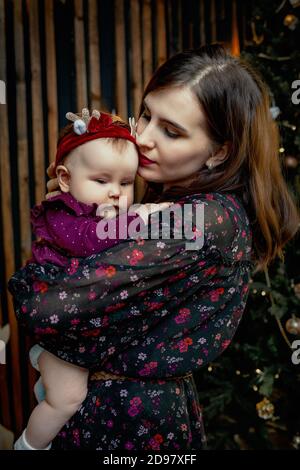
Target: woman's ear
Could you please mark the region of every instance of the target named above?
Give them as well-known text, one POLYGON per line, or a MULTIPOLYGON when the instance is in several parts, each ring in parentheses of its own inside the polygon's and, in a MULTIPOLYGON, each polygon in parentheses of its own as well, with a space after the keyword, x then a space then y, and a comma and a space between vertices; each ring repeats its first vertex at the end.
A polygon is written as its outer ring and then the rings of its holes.
POLYGON ((61 191, 66 193, 70 191, 70 180, 71 176, 69 171, 67 167, 63 165, 59 165, 56 169, 56 174, 59 186, 61 191))
POLYGON ((223 163, 228 157, 231 147, 231 143, 229 142, 225 142, 222 146, 218 148, 214 154, 209 160, 213 165, 215 167, 223 163))

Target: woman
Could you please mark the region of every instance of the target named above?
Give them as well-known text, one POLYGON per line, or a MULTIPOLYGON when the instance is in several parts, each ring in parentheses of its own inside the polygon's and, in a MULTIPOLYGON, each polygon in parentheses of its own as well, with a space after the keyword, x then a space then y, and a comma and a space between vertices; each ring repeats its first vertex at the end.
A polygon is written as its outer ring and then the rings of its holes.
MULTIPOLYGON (((280 170, 277 129, 271 118, 267 91, 261 80, 249 66, 230 56, 219 46, 210 46, 175 55, 157 70, 145 90, 137 127, 137 142, 145 158, 140 159, 139 174, 149 184, 143 202, 173 201, 181 205, 204 206, 204 243, 201 249, 187 250, 184 237, 175 239, 173 231, 167 240, 147 239, 127 240, 110 250, 73 264, 67 272, 59 272, 50 265, 41 272, 34 264, 26 267, 26 276, 32 276, 32 286, 25 285, 21 275, 13 278, 10 287, 15 296, 16 311, 30 331, 38 335, 41 345, 61 358, 89 368, 91 372, 87 399, 56 439, 52 448, 65 449, 81 449, 149 451, 153 450, 170 451, 206 448, 201 410, 192 374, 222 353, 230 343, 238 325, 247 300, 249 279, 252 268, 262 269, 278 256, 283 256, 283 246, 296 232, 299 220, 296 208, 290 197, 280 170), (28 291, 33 292, 31 300, 27 303, 28 291)), ((194 225, 195 237, 202 237, 203 233, 194 225)), ((184 224, 174 216, 174 228, 184 224)), ((157 224, 161 235, 164 222, 157 224)), ((56 188, 53 182, 48 189, 56 188)))

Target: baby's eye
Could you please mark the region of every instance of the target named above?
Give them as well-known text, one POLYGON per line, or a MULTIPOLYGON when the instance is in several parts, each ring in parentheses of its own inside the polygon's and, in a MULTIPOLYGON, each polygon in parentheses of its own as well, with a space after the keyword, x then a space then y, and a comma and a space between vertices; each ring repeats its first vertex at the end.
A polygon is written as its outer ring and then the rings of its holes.
POLYGON ((120 186, 124 186, 133 184, 133 182, 125 182, 120 184, 122 185, 120 186))
POLYGON ((103 180, 97 179, 99 180, 95 180, 99 183, 102 184, 106 184, 107 182, 103 180))

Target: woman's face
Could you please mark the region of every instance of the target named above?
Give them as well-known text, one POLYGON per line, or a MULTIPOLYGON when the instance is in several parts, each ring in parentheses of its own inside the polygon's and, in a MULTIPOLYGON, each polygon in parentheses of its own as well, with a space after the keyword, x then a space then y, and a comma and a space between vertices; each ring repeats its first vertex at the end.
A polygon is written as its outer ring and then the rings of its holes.
POLYGON ((138 170, 139 175, 149 182, 164 183, 164 190, 175 184, 185 185, 205 163, 212 153, 212 141, 208 138, 205 128, 205 118, 195 95, 186 87, 176 87, 149 93, 144 100, 144 111, 138 121, 136 138, 142 154, 154 163, 149 164, 141 159, 138 170))

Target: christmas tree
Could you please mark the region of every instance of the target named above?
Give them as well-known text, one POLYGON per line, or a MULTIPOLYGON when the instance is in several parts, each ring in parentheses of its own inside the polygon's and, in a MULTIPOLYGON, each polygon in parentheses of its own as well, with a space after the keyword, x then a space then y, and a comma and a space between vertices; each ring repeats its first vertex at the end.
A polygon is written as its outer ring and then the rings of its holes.
MULTIPOLYGON (((284 262, 278 260, 270 266, 267 272, 252 273, 248 302, 242 321, 231 345, 224 354, 195 377, 203 410, 209 449, 300 449, 300 366, 292 357, 297 339, 300 350, 300 238, 298 234, 285 248, 284 262)), ((272 116, 279 125, 281 137, 279 152, 282 163, 282 169, 289 187, 299 207, 300 203, 300 136, 299 132, 300 94, 295 87, 299 78, 300 54, 296 46, 300 44, 300 0, 261 1, 253 0, 243 3, 247 19, 241 56, 253 65, 261 74, 270 89, 272 116)))

